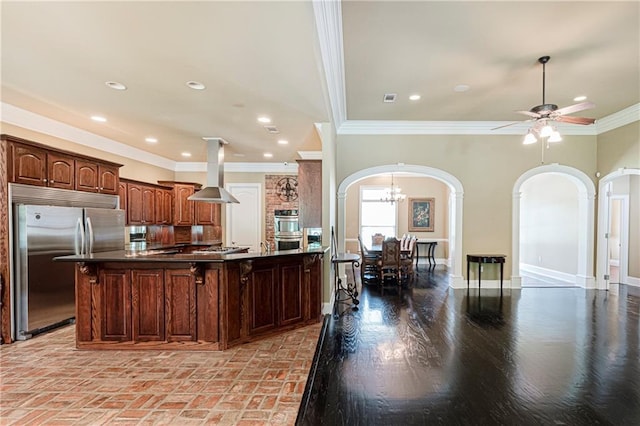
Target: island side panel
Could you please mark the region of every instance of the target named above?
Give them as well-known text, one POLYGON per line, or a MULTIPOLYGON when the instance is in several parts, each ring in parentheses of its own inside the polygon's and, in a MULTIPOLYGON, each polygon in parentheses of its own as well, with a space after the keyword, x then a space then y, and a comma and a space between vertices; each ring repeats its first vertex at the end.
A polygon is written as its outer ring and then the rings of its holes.
POLYGON ((92 311, 91 307, 92 301, 92 297, 91 293, 92 287, 91 281, 96 279, 95 274, 95 265, 86 266, 86 264, 78 263, 75 269, 75 280, 76 284, 75 288, 76 296, 76 343, 92 341, 92 311), (93 278, 90 274, 90 268, 93 268, 93 278))
POLYGON ((219 284, 222 280, 222 268, 218 267, 214 269, 207 269, 205 273, 203 285, 198 285, 196 289, 197 309, 197 341, 218 342, 220 338, 219 333, 219 305, 220 301, 219 288, 219 284))

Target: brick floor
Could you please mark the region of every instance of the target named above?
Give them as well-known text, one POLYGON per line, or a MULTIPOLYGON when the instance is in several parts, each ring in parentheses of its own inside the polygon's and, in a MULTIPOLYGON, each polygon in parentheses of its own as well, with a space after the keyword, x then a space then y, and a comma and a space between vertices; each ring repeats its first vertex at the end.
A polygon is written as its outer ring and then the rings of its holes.
POLYGON ((154 351, 100 351, 75 349, 75 326, 68 326, 23 342, 0 346, 0 425, 159 425, 166 424, 273 425, 294 424, 322 324, 317 324, 220 352, 154 351))

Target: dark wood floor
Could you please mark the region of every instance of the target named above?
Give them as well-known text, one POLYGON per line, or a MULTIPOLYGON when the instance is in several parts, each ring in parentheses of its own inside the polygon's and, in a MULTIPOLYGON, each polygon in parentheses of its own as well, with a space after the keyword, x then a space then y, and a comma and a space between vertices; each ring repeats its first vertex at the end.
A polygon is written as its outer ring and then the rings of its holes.
POLYGON ((383 297, 377 286, 364 285, 358 312, 343 304, 340 316, 327 317, 297 421, 300 425, 498 425, 640 425, 639 297, 628 294, 623 285, 619 294, 575 288, 530 288, 504 291, 501 298, 499 290, 453 290, 449 288, 447 274, 442 265, 430 272, 421 264, 418 282, 400 292, 386 287, 383 297))

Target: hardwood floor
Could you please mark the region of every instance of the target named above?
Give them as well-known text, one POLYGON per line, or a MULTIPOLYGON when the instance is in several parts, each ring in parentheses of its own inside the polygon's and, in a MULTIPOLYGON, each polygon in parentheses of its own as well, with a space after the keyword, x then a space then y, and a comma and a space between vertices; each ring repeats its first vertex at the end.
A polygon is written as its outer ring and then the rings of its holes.
POLYGON ((451 425, 640 425, 639 298, 622 288, 618 294, 577 288, 527 288, 520 290, 477 290, 451 290, 443 265, 428 273, 421 264, 418 278, 412 287, 398 291, 386 287, 383 297, 376 285, 364 285, 358 312, 342 304, 339 316, 330 317, 323 328, 319 345, 297 420, 299 425, 410 425, 438 424, 451 425))

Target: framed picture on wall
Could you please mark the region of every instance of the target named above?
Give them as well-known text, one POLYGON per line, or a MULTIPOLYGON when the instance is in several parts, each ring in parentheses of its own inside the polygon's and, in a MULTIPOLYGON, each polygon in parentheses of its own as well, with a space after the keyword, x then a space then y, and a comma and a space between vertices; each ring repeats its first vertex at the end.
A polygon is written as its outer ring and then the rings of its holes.
POLYGON ((410 232, 414 231, 419 232, 434 232, 434 218, 435 198, 409 198, 409 207, 408 211, 409 217, 408 231, 410 232))

